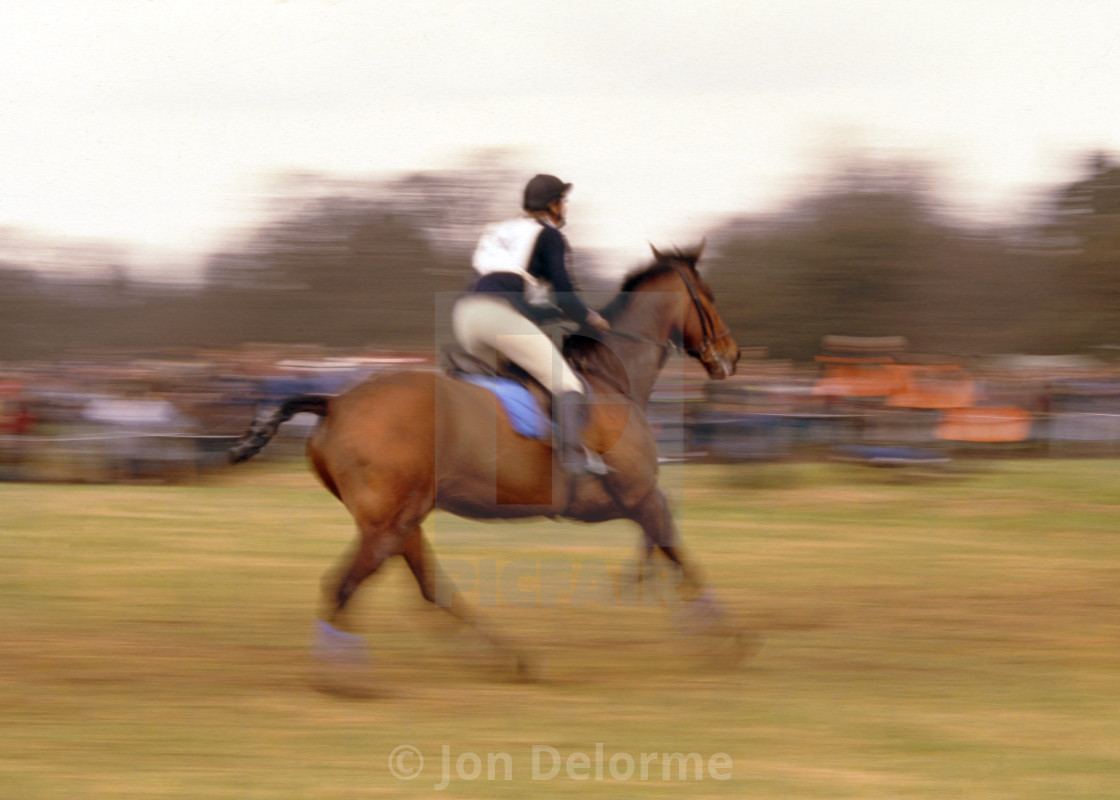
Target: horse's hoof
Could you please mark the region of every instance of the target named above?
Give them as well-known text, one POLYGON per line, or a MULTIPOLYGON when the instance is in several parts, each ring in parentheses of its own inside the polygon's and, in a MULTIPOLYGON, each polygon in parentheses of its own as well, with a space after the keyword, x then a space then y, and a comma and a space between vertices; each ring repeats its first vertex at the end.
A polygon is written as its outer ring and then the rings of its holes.
POLYGON ((765 641, 762 635, 745 631, 733 631, 718 638, 707 654, 711 667, 718 669, 732 669, 750 662, 757 656, 765 641))
POLYGON ((349 667, 369 666, 369 657, 365 640, 360 636, 339 630, 323 620, 317 620, 314 652, 319 662, 349 667))
POLYGON ((511 681, 517 683, 533 683, 539 680, 539 673, 535 663, 523 654, 515 651, 493 651, 485 661, 487 670, 493 679, 500 681, 511 681))
POLYGON ((525 683, 536 683, 540 678, 539 671, 534 663, 523 655, 514 653, 513 677, 515 681, 525 683))
POLYGON ((679 635, 687 637, 705 633, 717 626, 723 621, 725 614, 721 603, 711 589, 705 589, 676 613, 675 626, 679 635))

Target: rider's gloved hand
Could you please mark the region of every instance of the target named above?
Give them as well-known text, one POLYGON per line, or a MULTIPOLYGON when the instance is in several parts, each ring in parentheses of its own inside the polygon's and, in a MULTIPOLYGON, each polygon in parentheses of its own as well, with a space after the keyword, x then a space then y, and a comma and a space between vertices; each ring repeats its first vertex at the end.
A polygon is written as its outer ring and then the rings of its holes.
POLYGON ((608 321, 601 316, 598 312, 591 310, 588 314, 586 320, 586 325, 600 331, 608 331, 611 327, 608 321))

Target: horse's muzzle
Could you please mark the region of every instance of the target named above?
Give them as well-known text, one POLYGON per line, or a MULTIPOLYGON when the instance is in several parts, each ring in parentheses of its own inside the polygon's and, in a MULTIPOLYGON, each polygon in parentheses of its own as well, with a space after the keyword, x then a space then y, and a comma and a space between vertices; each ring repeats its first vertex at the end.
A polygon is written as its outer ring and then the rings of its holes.
POLYGON ((718 353, 710 342, 706 344, 695 354, 707 371, 709 378, 716 380, 726 379, 735 373, 740 354, 737 349, 732 357, 718 353))

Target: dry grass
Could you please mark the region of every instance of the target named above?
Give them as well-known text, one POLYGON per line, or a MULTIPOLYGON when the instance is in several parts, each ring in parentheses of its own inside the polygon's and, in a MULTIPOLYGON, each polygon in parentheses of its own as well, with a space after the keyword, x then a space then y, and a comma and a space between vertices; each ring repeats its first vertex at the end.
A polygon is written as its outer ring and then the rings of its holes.
POLYGON ((672 609, 606 602, 598 584, 576 591, 581 568, 597 582, 631 557, 636 534, 627 526, 482 525, 440 516, 429 526, 439 553, 466 577, 462 588, 541 665, 539 683, 515 684, 488 669, 489 661, 419 601, 404 568, 392 565, 358 600, 354 620, 370 642, 373 663, 362 679, 375 690, 372 700, 345 699, 312 692, 308 648, 321 575, 345 549, 352 528, 342 509, 299 468, 264 464, 225 474, 206 487, 2 486, 0 718, 7 736, 0 758, 0 796, 17 798, 346 798, 440 796, 459 798, 600 796, 803 798, 1112 798, 1120 775, 1120 478, 1114 461, 1002 462, 956 480, 909 483, 879 481, 880 473, 820 466, 674 468, 666 476, 689 547, 742 625, 766 634, 766 646, 752 663, 736 669, 713 669, 694 640, 676 636, 672 609), (596 757, 597 742, 604 754, 726 753, 734 764, 730 781, 665 779, 656 763, 647 781, 601 779, 532 781, 533 746, 596 757), (455 778, 437 793, 443 745, 452 756, 479 754, 484 767, 480 779, 455 778), (408 783, 389 774, 388 753, 406 743, 427 756, 424 774, 408 783), (485 575, 512 565, 541 567, 518 581, 513 604, 485 575), (509 753, 513 780, 485 780, 486 756, 509 753))

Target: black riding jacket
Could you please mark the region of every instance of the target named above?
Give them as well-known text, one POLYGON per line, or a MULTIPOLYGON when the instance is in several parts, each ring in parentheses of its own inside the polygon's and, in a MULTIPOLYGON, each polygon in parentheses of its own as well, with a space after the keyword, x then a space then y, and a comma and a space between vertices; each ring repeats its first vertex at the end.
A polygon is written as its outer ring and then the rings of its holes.
MULTIPOLYGON (((560 230, 550 225, 542 223, 542 229, 535 243, 527 269, 528 273, 550 284, 553 290, 556 304, 566 317, 582 325, 586 322, 589 310, 578 296, 567 268, 568 244, 560 230)), ((479 277, 469 291, 479 293, 500 294, 507 297, 522 314, 537 322, 555 319, 559 314, 551 307, 534 306, 525 299, 525 281, 520 274, 509 272, 494 272, 479 277)))

